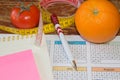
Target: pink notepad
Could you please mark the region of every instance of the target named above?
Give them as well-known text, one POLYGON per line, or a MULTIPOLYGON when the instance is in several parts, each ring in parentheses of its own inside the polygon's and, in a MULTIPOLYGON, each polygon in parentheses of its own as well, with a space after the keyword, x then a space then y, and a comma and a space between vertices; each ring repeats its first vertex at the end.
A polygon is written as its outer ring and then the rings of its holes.
POLYGON ((32 50, 28 50, 20 52, 19 52, 4 56, 0 56, 0 80, 40 80, 40 77, 36 66, 32 52, 32 50))

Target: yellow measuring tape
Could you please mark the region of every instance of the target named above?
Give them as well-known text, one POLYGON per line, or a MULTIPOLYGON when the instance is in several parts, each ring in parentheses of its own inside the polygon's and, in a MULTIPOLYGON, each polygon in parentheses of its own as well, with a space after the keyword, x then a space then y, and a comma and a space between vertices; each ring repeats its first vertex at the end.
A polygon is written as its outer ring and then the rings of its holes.
MULTIPOLYGON (((0 25, 0 30, 6 31, 12 33, 24 35, 30 34, 34 34, 37 33, 38 27, 30 29, 20 29, 7 26, 0 25)), ((43 32, 46 33, 50 33, 55 32, 55 30, 54 26, 51 22, 50 16, 51 14, 43 9, 41 9, 43 22, 47 23, 48 24, 44 24, 43 27, 43 32)), ((62 29, 68 28, 69 27, 74 24, 74 15, 67 17, 58 17, 59 21, 60 24, 62 29)))
MULTIPOLYGON (((53 70, 58 71, 73 71, 75 70, 71 67, 65 66, 53 66, 53 70)), ((79 67, 78 66, 77 71, 87 71, 87 68, 85 67, 79 67)))
MULTIPOLYGON (((7 26, 0 25, 0 30, 6 31, 12 33, 24 35, 30 34, 34 34, 37 33, 38 27, 30 29, 20 29, 7 26)), ((51 23, 43 25, 43 32, 46 33, 51 33, 55 31, 54 25, 51 23)), ((62 24, 61 28, 64 29, 71 26, 73 24, 68 24, 72 22, 72 19, 68 19, 70 20, 60 21, 61 26, 62 24)))
POLYGON ((22 29, 14 28, 6 26, 0 26, 0 30, 6 31, 12 33, 24 35, 30 34, 34 34, 37 33, 37 28, 29 29, 22 29))

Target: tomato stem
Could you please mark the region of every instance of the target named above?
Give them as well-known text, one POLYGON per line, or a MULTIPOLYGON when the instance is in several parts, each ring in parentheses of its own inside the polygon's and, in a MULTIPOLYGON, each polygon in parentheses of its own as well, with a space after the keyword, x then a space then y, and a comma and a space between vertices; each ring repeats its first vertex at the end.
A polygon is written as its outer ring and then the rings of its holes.
POLYGON ((34 5, 33 4, 32 2, 26 5, 24 2, 21 2, 20 7, 21 9, 19 13, 20 14, 25 11, 27 10, 28 12, 30 10, 30 6, 34 5))

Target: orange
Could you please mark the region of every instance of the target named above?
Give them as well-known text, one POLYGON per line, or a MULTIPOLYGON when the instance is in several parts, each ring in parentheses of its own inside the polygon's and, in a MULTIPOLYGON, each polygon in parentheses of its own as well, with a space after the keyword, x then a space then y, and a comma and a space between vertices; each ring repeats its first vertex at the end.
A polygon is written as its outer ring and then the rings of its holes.
POLYGON ((90 0, 83 2, 77 10, 75 14, 75 24, 78 31, 82 37, 86 40, 90 42, 97 43, 103 43, 107 42, 111 40, 115 37, 119 30, 120 26, 120 18, 118 9, 109 1, 105 0, 90 0))

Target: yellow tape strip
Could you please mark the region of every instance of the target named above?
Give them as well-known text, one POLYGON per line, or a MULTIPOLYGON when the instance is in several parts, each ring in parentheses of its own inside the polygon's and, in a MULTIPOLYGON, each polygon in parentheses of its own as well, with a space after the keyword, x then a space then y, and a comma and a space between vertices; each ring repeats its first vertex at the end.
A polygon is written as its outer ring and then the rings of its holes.
MULTIPOLYGON (((41 8, 40 11, 41 9, 42 14, 43 22, 51 23, 50 15, 51 17, 51 15, 48 11, 41 8)), ((74 22, 74 15, 67 17, 60 17, 58 16, 59 21, 64 22, 68 22, 68 25, 75 23, 74 22), (71 22, 70 24, 69 22, 70 20, 71 22)))
MULTIPOLYGON (((6 26, 2 26, 1 24, 0 29, 1 30, 6 31, 12 33, 24 35, 30 34, 34 34, 37 33, 38 28, 36 27, 37 28, 27 29, 22 29, 14 28, 6 26)), ((55 32, 55 29, 53 24, 51 23, 47 24, 46 23, 43 27, 44 34, 45 33, 50 33, 55 32)), ((64 29, 69 27, 73 24, 68 24, 71 23, 72 20, 66 21, 65 19, 64 21, 60 21, 61 28, 64 29)))
POLYGON ((0 26, 0 30, 6 31, 12 33, 24 35, 30 34, 34 34, 37 33, 37 28, 29 29, 22 29, 14 28, 6 26, 0 26))

